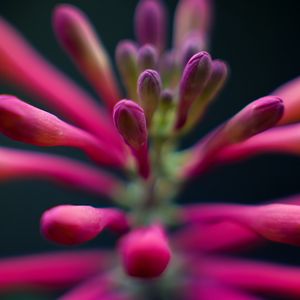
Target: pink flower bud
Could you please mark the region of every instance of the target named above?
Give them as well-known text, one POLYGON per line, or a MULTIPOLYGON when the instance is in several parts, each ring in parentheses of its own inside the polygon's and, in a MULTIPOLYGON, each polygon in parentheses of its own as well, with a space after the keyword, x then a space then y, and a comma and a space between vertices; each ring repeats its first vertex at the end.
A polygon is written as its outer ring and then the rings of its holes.
POLYGON ((171 253, 166 236, 160 227, 156 226, 152 226, 150 227, 137 229, 131 232, 121 239, 119 246, 120 253, 122 258, 124 268, 127 274, 134 277, 145 278, 154 278, 159 276, 164 272, 168 265, 171 258, 171 253))
POLYGON ((106 227, 122 232, 126 231, 128 228, 128 223, 124 214, 114 209, 99 209, 89 206, 62 205, 50 209, 45 212, 44 213, 41 219, 41 231, 46 238, 56 243, 64 245, 76 245, 84 243, 93 239, 106 227))
POLYGON ((143 109, 139 105, 134 102, 130 100, 122 100, 116 104, 113 114, 113 119, 116 127, 120 134, 123 138, 125 142, 130 148, 137 161, 139 173, 143 178, 147 178, 150 174, 150 165, 148 155, 148 133, 146 123, 145 115, 143 109))
POLYGON ((56 7, 53 18, 53 24, 56 35, 64 49, 72 58, 78 67, 91 83, 100 96, 106 103, 111 110, 114 105, 120 98, 115 78, 112 71, 110 60, 106 51, 101 43, 84 13, 74 6, 67 4, 63 4, 56 7))
POLYGON ((175 47, 180 47, 184 41, 192 35, 196 35, 200 36, 203 40, 207 40, 209 33, 212 21, 212 1, 208 0, 180 0, 176 10, 174 30, 175 33, 174 38, 174 43, 175 47))
POLYGON ((141 0, 136 9, 135 16, 135 28, 137 39, 141 45, 147 44, 151 44, 156 47, 160 53, 164 48, 166 43, 166 32, 167 14, 164 6, 160 0, 141 0))
POLYGON ((159 104, 159 100, 161 92, 162 85, 160 75, 156 71, 152 70, 146 70, 139 76, 138 83, 138 93, 140 101, 146 115, 147 123, 148 127, 150 127, 153 116, 159 104))
POLYGON ((148 44, 146 44, 146 45, 140 48, 138 52, 138 62, 139 70, 142 71, 146 70, 147 69, 151 69, 155 70, 157 69, 158 61, 158 54, 156 49, 152 46, 148 44))
POLYGON ((200 95, 206 83, 210 76, 211 72, 211 59, 209 54, 205 52, 199 52, 191 58, 185 68, 181 79, 179 91, 179 102, 178 106, 177 119, 175 125, 175 129, 177 130, 183 127, 187 119, 189 111, 191 107, 194 102, 200 95))
POLYGON ((93 159, 102 164, 114 165, 120 167, 124 166, 126 157, 118 150, 114 148, 114 145, 108 150, 106 145, 91 134, 64 122, 53 115, 26 103, 13 96, 5 95, 0 95, 0 112, 1 116, 0 123, 0 132, 15 140, 39 146, 65 146, 76 147, 83 150, 93 159))
POLYGON ((116 51, 116 60, 117 66, 121 75, 122 80, 127 92, 128 97, 135 100, 137 99, 136 86, 137 81, 139 72, 138 69, 138 64, 137 60, 138 54, 136 45, 133 42, 126 40, 120 42, 117 46, 116 51))

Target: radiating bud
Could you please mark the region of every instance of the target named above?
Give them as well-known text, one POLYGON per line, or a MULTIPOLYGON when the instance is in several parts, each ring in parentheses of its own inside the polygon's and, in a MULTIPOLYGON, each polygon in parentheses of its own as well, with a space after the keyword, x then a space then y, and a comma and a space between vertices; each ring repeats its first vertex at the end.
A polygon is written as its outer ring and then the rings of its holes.
POLYGON ((152 118, 158 106, 161 90, 162 83, 161 82, 160 76, 156 71, 152 70, 146 70, 139 76, 138 83, 138 93, 140 101, 146 115, 147 123, 148 127, 150 127, 152 118))
POLYGON ((159 64, 159 72, 161 76, 163 83, 164 87, 169 88, 176 88, 180 78, 180 68, 177 55, 176 55, 175 51, 170 51, 165 53, 164 53, 160 59, 159 64))
POLYGON ((107 227, 123 232, 128 229, 128 224, 124 214, 114 209, 99 209, 89 206, 60 205, 45 211, 41 219, 41 232, 46 238, 56 243, 64 245, 79 245, 95 238, 103 229, 107 227))
POLYGON ((163 90, 160 96, 160 108, 162 112, 166 112, 170 110, 174 105, 174 92, 172 90, 166 89, 164 90, 163 90))
POLYGON ((155 278, 160 276, 166 269, 171 259, 171 251, 165 234, 160 227, 156 226, 137 229, 131 232, 121 239, 119 247, 124 269, 129 276, 141 278, 155 278))
POLYGON ((116 60, 118 68, 122 78, 123 83, 125 87, 130 98, 136 100, 137 97, 136 92, 136 84, 138 77, 139 72, 138 69, 137 55, 138 57, 137 49, 136 45, 132 42, 127 40, 124 40, 119 43, 116 49, 116 60))
POLYGON ((106 51, 101 43, 84 13, 74 6, 67 4, 63 4, 57 6, 54 12, 53 24, 56 35, 66 52, 71 56, 75 63, 91 83, 101 97, 111 109, 119 98, 119 94, 116 81, 112 71, 110 60, 106 51))
POLYGON ((207 40, 209 33, 211 25, 212 17, 212 5, 210 0, 180 0, 176 9, 174 28, 174 34, 175 32, 174 40, 174 44, 176 47, 180 47, 184 41, 193 35, 199 35, 203 40, 207 40))
POLYGON ((212 64, 210 56, 207 52, 199 52, 191 58, 185 68, 181 79, 179 91, 179 100, 177 118, 175 125, 175 129, 178 130, 183 127, 187 119, 189 111, 191 107, 194 102, 200 95, 206 83, 210 76, 211 72, 211 66, 212 64))
POLYGON ((180 52, 180 62, 183 67, 184 67, 193 56, 199 52, 204 50, 205 48, 204 42, 199 36, 195 35, 193 36, 192 36, 185 41, 180 52))
POLYGON ((146 70, 147 69, 152 69, 156 70, 157 69, 158 61, 158 55, 157 51, 152 45, 148 44, 139 49, 138 54, 138 62, 139 70, 142 71, 146 70))
POLYGON ((136 158, 139 170, 139 174, 146 179, 150 173, 150 168, 148 154, 148 134, 145 115, 143 109, 139 105, 134 102, 130 100, 122 100, 116 104, 114 109, 113 116, 113 120, 116 127, 120 134, 123 138, 125 142, 131 149, 133 154, 136 158))
POLYGON ((39 146, 67 146, 79 148, 85 152, 93 159, 99 163, 121 167, 124 166, 126 158, 121 152, 112 145, 107 149, 107 143, 105 144, 92 135, 61 120, 55 116, 47 112, 30 105, 13 96, 7 95, 0 95, 0 132, 15 140, 39 146))
POLYGON ((224 134, 233 142, 238 142, 246 139, 271 127, 275 125, 279 121, 283 114, 284 109, 283 102, 280 98, 273 96, 268 96, 259 99, 251 103, 242 110, 231 119, 227 122, 224 128, 224 134))
POLYGON ((164 6, 160 0, 141 0, 136 9, 135 16, 135 30, 138 42, 142 45, 151 44, 156 47, 160 53, 164 48, 166 43, 166 32, 167 14, 164 6))
POLYGON ((207 108, 211 102, 212 102, 223 87, 225 83, 228 76, 228 67, 224 61, 218 60, 214 60, 212 63, 212 69, 211 74, 207 82, 200 95, 194 103, 190 111, 187 122, 185 128, 192 128, 199 121, 206 111, 207 108))

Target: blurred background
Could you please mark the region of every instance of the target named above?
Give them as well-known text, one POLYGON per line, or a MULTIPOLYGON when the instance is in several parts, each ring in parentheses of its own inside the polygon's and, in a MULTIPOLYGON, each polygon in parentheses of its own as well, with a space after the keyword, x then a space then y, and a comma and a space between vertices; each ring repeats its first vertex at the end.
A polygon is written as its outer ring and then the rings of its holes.
MULTIPOLYGON (((218 125, 251 101, 269 93, 283 83, 300 75, 300 22, 299 17, 300 5, 298 1, 290 0, 281 1, 257 0, 240 1, 232 0, 215 0, 215 20, 210 51, 213 57, 225 60, 230 65, 231 75, 224 90, 210 109, 204 120, 185 142, 185 146, 190 145, 209 130, 218 125)), ((293 194, 300 193, 300 157, 293 157, 274 155, 269 155, 252 159, 246 162, 219 168, 189 184, 177 201, 183 202, 220 201, 247 203, 256 203, 293 194)), ((23 180, 11 182, 0 182, 0 238, 1 242, 0 257, 61 249, 44 240, 39 233, 39 217, 45 209, 63 203, 102 205, 103 199, 63 188, 48 182, 23 180)), ((51 26, 51 13, 55 5, 62 1, 18 0, 0 0, 0 14, 16 26, 32 44, 48 59, 81 85, 93 93, 56 42, 51 26)), ((138 0, 103 0, 99 1, 83 0, 81 1, 68 1, 84 10, 92 21, 112 57, 116 46, 120 39, 134 38, 133 25, 133 13, 138 0)), ((255 254, 265 259, 274 260, 300 265, 299 249, 291 247, 272 245, 272 247, 255 254)), ((39 149, 37 151, 47 151, 86 160, 80 152, 68 149, 39 149)), ((34 104, 34 99, 30 99, 20 90, 7 86, 0 82, 0 93, 12 93, 34 104)), ((169 36, 171 41, 172 20, 177 0, 164 0, 169 9, 169 36)), ((0 140, 1 145, 27 149, 35 149, 34 147, 11 141, 1 135, 0 140)), ((106 235, 98 238, 86 246, 108 245, 106 235)))

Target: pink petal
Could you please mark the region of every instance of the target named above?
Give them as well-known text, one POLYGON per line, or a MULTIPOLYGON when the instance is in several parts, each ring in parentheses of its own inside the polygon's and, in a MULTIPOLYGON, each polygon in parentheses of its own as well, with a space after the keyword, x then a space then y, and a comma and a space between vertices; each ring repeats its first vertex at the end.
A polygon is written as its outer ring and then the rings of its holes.
POLYGON ((0 17, 0 34, 1 38, 0 49, 0 77, 7 79, 13 84, 17 83, 21 87, 27 90, 41 101, 44 101, 65 116, 80 126, 92 132, 103 139, 112 141, 120 147, 120 140, 111 123, 110 119, 94 101, 91 97, 78 87, 63 74, 50 64, 34 50, 20 34, 6 21, 0 17))
POLYGON ((111 263, 108 259, 108 255, 99 251, 74 251, 72 252, 67 252, 42 254, 16 258, 8 258, 0 260, 0 291, 14 290, 28 288, 36 288, 41 289, 49 288, 62 289, 73 285, 106 269, 107 265, 111 263))
POLYGON ((104 195, 110 197, 114 197, 122 188, 122 184, 116 178, 97 169, 76 161, 58 156, 25 151, 20 151, 2 147, 0 149, 0 180, 9 180, 13 178, 38 178, 49 179, 69 186, 73 188, 77 188, 100 195, 104 195))

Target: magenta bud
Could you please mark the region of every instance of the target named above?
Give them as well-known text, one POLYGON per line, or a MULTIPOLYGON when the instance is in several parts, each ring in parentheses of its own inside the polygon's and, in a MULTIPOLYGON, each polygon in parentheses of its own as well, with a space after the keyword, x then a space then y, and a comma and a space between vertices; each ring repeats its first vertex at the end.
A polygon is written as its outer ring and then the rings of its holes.
POLYGON ((147 279, 159 277, 166 270, 171 258, 171 251, 165 234, 161 228, 157 226, 151 226, 151 227, 135 229, 120 240, 119 247, 124 269, 129 276, 141 278, 147 278, 147 279))
POLYGON ((190 109, 195 100, 199 97, 206 83, 210 76, 212 64, 210 56, 207 52, 202 51, 193 56, 189 61, 185 68, 181 79, 179 91, 179 100, 177 118, 175 125, 175 129, 179 129, 183 127, 186 122, 188 115, 190 109))
POLYGON ((78 245, 89 241, 95 238, 106 227, 112 230, 123 233, 128 230, 129 227, 128 222, 123 212, 113 209, 99 209, 89 206, 60 205, 50 209, 43 213, 41 220, 41 232, 47 239, 58 244, 67 245, 78 245))
POLYGON ((134 102, 130 100, 122 100, 115 105, 113 113, 113 120, 116 127, 120 134, 123 138, 125 142, 130 148, 137 161, 139 173, 143 178, 147 178, 150 173, 150 167, 148 155, 148 133, 144 111, 139 105, 134 102))
POLYGON ((137 46, 132 42, 128 40, 125 40, 120 42, 117 46, 116 51, 116 62, 124 85, 130 98, 136 99, 136 84, 138 77, 139 72, 138 69, 138 65, 137 61, 138 53, 137 46))
POLYGON ((138 42, 142 45, 151 44, 156 47, 160 53, 164 48, 166 43, 166 32, 167 14, 164 6, 160 0, 141 0, 136 9, 135 16, 135 30, 138 42))
POLYGON ((148 69, 142 73, 139 77, 138 82, 138 95, 142 106, 146 115, 147 123, 148 127, 150 127, 151 122, 153 115, 158 107, 161 91, 161 87, 162 85, 160 75, 156 71, 148 69))
POLYGON ((224 129, 224 133, 228 138, 232 142, 237 142, 242 141, 254 135, 272 127, 279 121, 282 116, 284 111, 284 107, 283 102, 280 98, 273 96, 266 96, 255 101, 251 103, 242 110, 226 123, 224 129))
POLYGON ((140 48, 138 52, 138 64, 140 71, 143 71, 147 69, 157 69, 158 61, 158 55, 157 51, 152 45, 148 44, 146 44, 146 45, 140 48))

